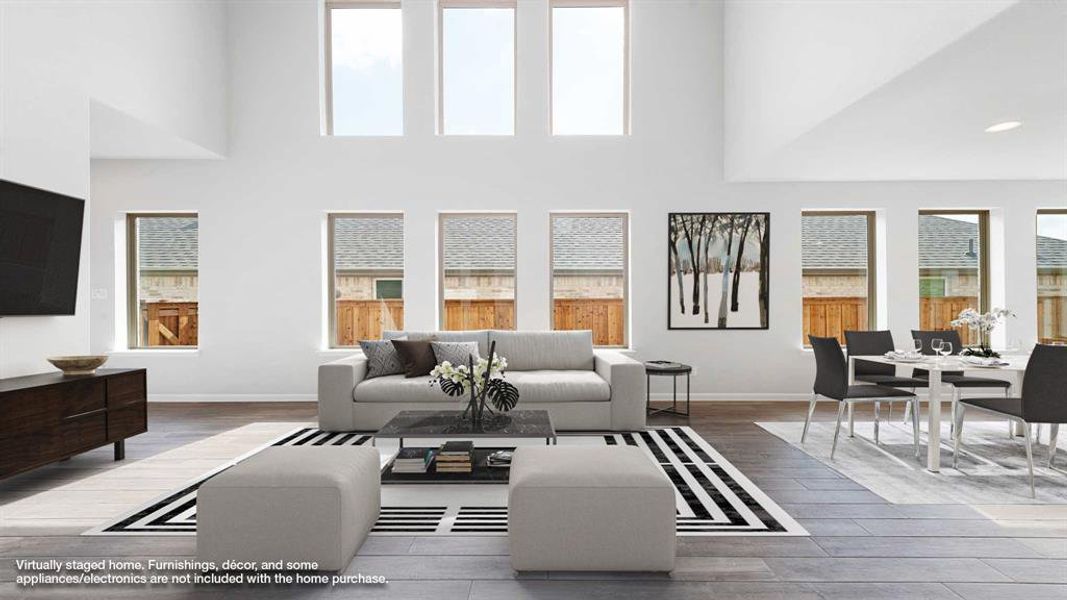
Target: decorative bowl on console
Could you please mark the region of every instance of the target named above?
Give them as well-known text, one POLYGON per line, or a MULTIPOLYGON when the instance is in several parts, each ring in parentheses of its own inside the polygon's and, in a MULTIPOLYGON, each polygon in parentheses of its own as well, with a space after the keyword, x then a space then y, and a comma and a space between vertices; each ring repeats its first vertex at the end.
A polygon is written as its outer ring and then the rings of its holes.
POLYGON ((84 375, 90 375, 95 373, 96 369, 105 363, 109 358, 105 355, 88 355, 84 356, 66 356, 48 357, 47 360, 54 366, 62 371, 65 376, 84 375))

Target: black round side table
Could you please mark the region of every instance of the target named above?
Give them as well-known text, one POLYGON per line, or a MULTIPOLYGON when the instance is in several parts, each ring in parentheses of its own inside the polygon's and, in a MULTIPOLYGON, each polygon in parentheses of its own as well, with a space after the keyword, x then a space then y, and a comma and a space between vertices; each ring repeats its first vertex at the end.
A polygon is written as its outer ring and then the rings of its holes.
POLYGON ((691 366, 681 363, 669 361, 649 361, 644 363, 646 374, 646 411, 648 415, 663 414, 669 414, 688 417, 690 413, 690 377, 692 370, 691 366), (650 385, 652 376, 671 376, 673 385, 672 404, 671 408, 653 409, 650 404, 650 385), (685 412, 678 411, 678 397, 677 382, 680 375, 685 375, 686 385, 685 412))

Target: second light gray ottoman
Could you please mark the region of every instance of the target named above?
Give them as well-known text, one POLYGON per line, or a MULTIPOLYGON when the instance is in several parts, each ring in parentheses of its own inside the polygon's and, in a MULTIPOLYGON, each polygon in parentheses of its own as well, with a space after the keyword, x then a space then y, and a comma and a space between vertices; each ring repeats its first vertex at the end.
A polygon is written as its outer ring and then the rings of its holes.
POLYGON ((671 571, 674 566, 676 538, 675 490, 666 475, 637 447, 625 446, 586 447, 566 446, 528 446, 516 450, 510 472, 508 511, 509 536, 512 566, 517 571, 545 570, 588 571, 671 571))
POLYGON ((227 560, 263 562, 280 560, 318 563, 318 570, 339 571, 346 568, 378 518, 380 506, 380 471, 379 452, 374 448, 355 446, 280 446, 267 448, 210 479, 199 488, 197 500, 197 555, 200 560, 213 561, 220 565, 227 560))

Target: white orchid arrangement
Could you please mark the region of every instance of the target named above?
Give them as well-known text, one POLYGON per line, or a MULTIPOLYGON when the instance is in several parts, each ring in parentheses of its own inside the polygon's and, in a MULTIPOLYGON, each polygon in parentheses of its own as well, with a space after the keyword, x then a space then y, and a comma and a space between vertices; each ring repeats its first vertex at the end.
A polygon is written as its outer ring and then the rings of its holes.
POLYGON ((504 379, 507 366, 507 359, 495 353, 495 341, 490 346, 489 359, 479 358, 476 362, 471 356, 467 365, 454 365, 447 360, 432 368, 430 386, 437 385, 448 396, 459 398, 465 395, 469 397, 467 408, 463 411, 463 418, 470 417, 475 424, 481 422, 488 403, 501 412, 507 412, 514 408, 519 399, 519 393, 516 387, 504 379))
POLYGON ((966 327, 973 331, 979 332, 984 336, 992 332, 1001 321, 1006 317, 1015 317, 1014 313, 1008 309, 1004 308, 993 308, 993 310, 983 314, 972 308, 967 308, 960 312, 957 318, 951 321, 950 325, 955 328, 962 327, 966 327))
POLYGON ((1011 310, 1004 308, 994 308, 990 311, 986 313, 980 313, 973 308, 967 308, 960 312, 956 319, 952 320, 950 324, 953 328, 965 327, 979 334, 981 342, 979 348, 967 348, 961 354, 972 356, 989 357, 1001 357, 989 347, 989 335, 1006 317, 1012 317, 1016 316, 1011 310))
POLYGON ((487 371, 489 379, 502 378, 507 367, 507 359, 501 356, 495 356, 491 368, 488 359, 480 357, 474 365, 473 370, 474 376, 470 378, 471 368, 467 365, 454 365, 449 361, 445 361, 434 367, 430 374, 434 381, 439 383, 443 380, 450 380, 453 384, 462 385, 464 392, 469 392, 472 384, 476 385, 479 392, 485 385, 487 371))

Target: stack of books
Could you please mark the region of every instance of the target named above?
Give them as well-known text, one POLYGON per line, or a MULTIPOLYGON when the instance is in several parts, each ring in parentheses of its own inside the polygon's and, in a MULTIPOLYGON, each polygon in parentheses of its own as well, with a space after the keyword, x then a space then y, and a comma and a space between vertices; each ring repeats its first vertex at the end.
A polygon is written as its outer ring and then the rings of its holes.
POLYGON ((413 448, 409 447, 400 449, 393 463, 393 473, 425 473, 432 462, 434 458, 434 450, 430 448, 413 448))
POLYGON ((474 446, 472 441, 448 441, 437 451, 436 458, 436 471, 439 473, 470 473, 472 469, 472 458, 474 446))

